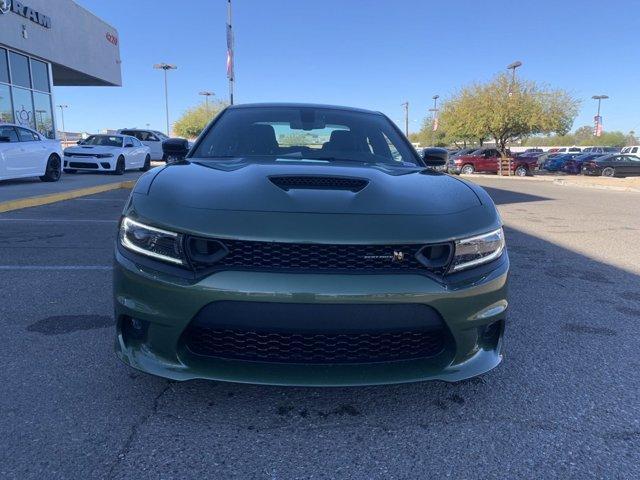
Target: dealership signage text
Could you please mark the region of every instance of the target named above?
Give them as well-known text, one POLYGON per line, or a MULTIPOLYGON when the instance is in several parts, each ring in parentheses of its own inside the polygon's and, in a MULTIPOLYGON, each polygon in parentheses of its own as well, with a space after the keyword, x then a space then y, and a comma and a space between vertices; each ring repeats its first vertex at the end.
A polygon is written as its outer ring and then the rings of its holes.
POLYGON ((45 28, 51 28, 51 18, 33 9, 19 1, 15 0, 0 0, 0 13, 5 13, 10 9, 15 13, 22 16, 35 23, 40 25, 45 28))

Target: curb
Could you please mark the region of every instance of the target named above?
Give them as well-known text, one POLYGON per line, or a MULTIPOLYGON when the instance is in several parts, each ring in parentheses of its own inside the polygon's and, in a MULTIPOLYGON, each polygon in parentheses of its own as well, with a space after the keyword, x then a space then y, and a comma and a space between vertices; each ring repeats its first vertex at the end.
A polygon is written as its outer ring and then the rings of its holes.
POLYGON ((116 182, 62 192, 7 201, 5 202, 0 202, 0 213, 27 208, 45 205, 76 198, 95 194, 118 189, 131 189, 135 185, 135 181, 123 181, 121 182, 116 182))

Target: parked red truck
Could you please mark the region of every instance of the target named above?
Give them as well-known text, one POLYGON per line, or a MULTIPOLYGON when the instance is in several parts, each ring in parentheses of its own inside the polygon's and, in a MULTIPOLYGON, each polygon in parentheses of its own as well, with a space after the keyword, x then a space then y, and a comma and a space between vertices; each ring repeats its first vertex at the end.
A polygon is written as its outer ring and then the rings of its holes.
MULTIPOLYGON (((467 155, 464 155, 450 159, 448 167, 449 173, 462 174, 470 174, 475 172, 490 173, 497 173, 499 170, 499 163, 501 159, 500 152, 495 148, 481 148, 467 155)), ((511 171, 518 176, 524 176, 531 175, 537 166, 536 157, 511 158, 511 171)))

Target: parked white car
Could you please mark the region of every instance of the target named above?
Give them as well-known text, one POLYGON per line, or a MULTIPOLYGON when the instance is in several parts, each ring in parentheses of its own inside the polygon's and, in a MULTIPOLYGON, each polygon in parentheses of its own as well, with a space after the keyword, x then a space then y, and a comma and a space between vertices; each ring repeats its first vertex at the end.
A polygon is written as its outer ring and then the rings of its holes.
POLYGON ((44 182, 54 182, 59 180, 61 176, 62 154, 62 149, 59 141, 48 139, 36 131, 12 124, 0 124, 0 180, 13 179, 38 176, 44 182))
POLYGON ((150 148, 151 159, 154 161, 164 161, 166 160, 163 153, 162 142, 170 138, 158 131, 138 129, 132 128, 134 129, 122 129, 118 131, 119 134, 131 136, 135 137, 144 145, 150 148))
POLYGON ((628 146, 623 148, 620 153, 623 154, 628 154, 639 155, 640 153, 640 146, 635 145, 637 146, 628 146))
POLYGON ((64 173, 74 173, 79 170, 88 171, 107 171, 121 176, 126 170, 135 169, 146 171, 150 168, 151 156, 149 148, 145 146, 136 138, 124 135, 92 135, 79 142, 77 146, 69 147, 64 150, 64 173))

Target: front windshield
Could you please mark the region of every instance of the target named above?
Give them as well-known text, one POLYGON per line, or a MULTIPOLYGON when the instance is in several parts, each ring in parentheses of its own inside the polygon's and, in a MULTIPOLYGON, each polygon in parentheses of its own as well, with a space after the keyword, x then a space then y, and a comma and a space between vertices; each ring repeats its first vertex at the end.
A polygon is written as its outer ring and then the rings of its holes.
POLYGON ((418 165, 418 160, 412 150, 387 118, 372 113, 317 107, 252 107, 226 110, 200 142, 192 157, 201 159, 212 158, 236 158, 269 157, 280 160, 308 160, 343 161, 366 163, 382 163, 400 165, 418 165))
POLYGON ((154 134, 162 140, 166 140, 170 138, 169 137, 163 133, 158 131, 153 131, 154 134))
POLYGON ((121 147, 123 141, 122 137, 117 136, 99 135, 93 135, 82 141, 82 145, 100 146, 121 147))

